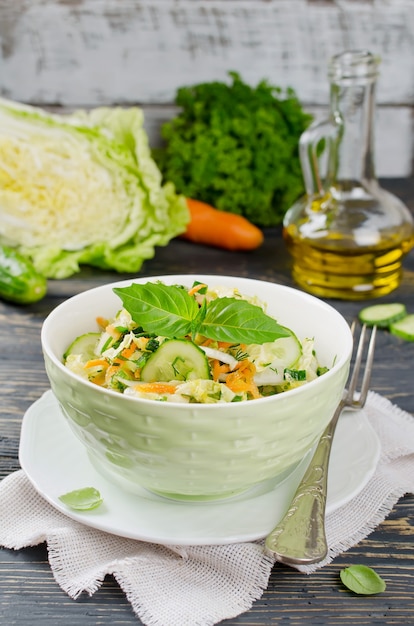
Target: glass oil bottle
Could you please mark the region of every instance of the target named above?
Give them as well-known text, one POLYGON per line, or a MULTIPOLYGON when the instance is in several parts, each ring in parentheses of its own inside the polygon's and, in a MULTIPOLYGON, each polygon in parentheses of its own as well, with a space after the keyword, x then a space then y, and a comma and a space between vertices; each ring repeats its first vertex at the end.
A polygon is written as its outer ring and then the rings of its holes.
POLYGON ((382 296, 394 290, 401 282, 403 256, 414 246, 414 229, 412 216, 405 205, 395 196, 382 188, 376 178, 373 150, 375 93, 379 59, 367 51, 347 51, 332 58, 329 65, 330 93, 330 115, 328 120, 312 124, 303 134, 299 145, 306 195, 290 208, 285 215, 283 235, 293 259, 293 277, 300 287, 320 297, 358 300, 382 296))

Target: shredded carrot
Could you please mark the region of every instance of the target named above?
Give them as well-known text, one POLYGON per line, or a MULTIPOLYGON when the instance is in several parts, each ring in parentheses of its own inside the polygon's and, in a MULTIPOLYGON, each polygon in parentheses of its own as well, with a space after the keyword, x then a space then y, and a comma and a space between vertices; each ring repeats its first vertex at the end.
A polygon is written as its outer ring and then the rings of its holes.
POLYGON ((253 382, 249 383, 242 380, 238 380, 231 384, 226 381, 227 386, 235 393, 246 392, 251 394, 253 398, 260 398, 260 393, 257 387, 253 382))
POLYGON ((114 375, 118 374, 121 370, 120 364, 118 363, 114 363, 108 367, 106 371, 105 379, 105 383, 109 383, 114 375))
POLYGON ((255 372, 255 368, 253 364, 254 363, 252 363, 246 359, 239 361, 238 362, 234 367, 232 373, 233 374, 237 377, 248 374, 249 371, 251 371, 251 375, 253 376, 255 372))
POLYGON ((108 326, 109 322, 107 319, 100 316, 99 315, 96 319, 96 321, 100 328, 104 329, 103 330, 108 326))
POLYGON ((222 349, 225 350, 229 348, 231 346, 235 344, 231 342, 229 342, 219 341, 218 343, 217 341, 218 349, 222 349))
POLYGON ((100 366, 107 368, 109 364, 107 363, 109 362, 104 359, 98 358, 96 359, 92 359, 86 362, 84 366, 85 369, 87 369, 100 366))
POLYGON ((235 370, 226 377, 226 385, 235 393, 244 391, 251 394, 254 399, 260 397, 260 393, 253 379, 255 372, 255 365, 246 359, 238 363, 235 370))
POLYGON ((220 376, 225 373, 229 372, 230 368, 228 364, 222 364, 218 359, 214 359, 212 363, 212 372, 213 380, 218 381, 220 376))
POLYGON ((122 350, 121 355, 125 358, 129 358, 135 352, 136 348, 136 346, 134 342, 132 341, 130 345, 122 350))
POLYGON ((97 385, 102 386, 105 384, 105 374, 102 372, 96 376, 92 377, 88 380, 91 380, 89 381, 97 385))
POLYGON ((144 350, 146 346, 149 341, 149 337, 140 337, 135 340, 136 342, 136 347, 140 350, 144 350))
POLYGON ((145 393, 153 393, 164 394, 162 393, 173 394, 176 389, 175 385, 169 384, 167 383, 156 382, 152 383, 143 383, 134 387, 137 391, 145 393))
POLYGON ((104 385, 106 381, 107 372, 109 367, 108 361, 102 358, 97 358, 89 360, 85 363, 84 368, 88 370, 93 370, 88 372, 88 379, 93 383, 100 386, 104 385), (99 368, 99 369, 94 371, 94 368, 99 368))
POLYGON ((106 332, 112 337, 117 340, 118 339, 121 337, 122 333, 116 329, 113 325, 114 324, 108 324, 105 328, 106 332))
POLYGON ((249 390, 252 396, 252 397, 256 399, 261 397, 261 395, 258 388, 256 384, 252 382, 252 384, 250 390, 249 390))
POLYGON ((200 291, 200 289, 204 288, 208 285, 204 284, 200 283, 201 284, 194 285, 188 292, 189 295, 194 295, 200 291))

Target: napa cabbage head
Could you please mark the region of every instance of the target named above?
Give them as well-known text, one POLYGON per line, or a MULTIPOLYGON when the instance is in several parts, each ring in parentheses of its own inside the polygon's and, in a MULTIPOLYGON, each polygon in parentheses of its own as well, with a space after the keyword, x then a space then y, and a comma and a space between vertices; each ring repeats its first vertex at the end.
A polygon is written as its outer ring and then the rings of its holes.
POLYGON ((166 245, 170 239, 183 232, 189 220, 189 213, 184 198, 176 194, 172 183, 163 184, 160 171, 152 159, 146 133, 143 127, 143 114, 140 108, 99 108, 63 116, 48 113, 40 109, 0 99, 0 242, 17 248, 31 259, 37 270, 51 278, 64 278, 78 271, 81 263, 122 272, 137 272, 144 260, 153 257, 156 246, 166 245))

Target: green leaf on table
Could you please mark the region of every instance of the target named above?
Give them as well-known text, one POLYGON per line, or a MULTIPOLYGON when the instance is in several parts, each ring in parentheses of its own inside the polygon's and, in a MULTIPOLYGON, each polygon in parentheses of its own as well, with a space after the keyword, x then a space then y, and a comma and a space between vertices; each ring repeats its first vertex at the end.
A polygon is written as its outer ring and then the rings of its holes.
POLYGON ((103 500, 98 490, 92 487, 88 487, 76 490, 75 490, 59 496, 59 499, 67 506, 75 510, 84 511, 95 509, 102 504, 103 500))
POLYGON ((223 297, 213 300, 208 305, 206 314, 199 329, 201 334, 213 340, 240 343, 263 343, 270 342, 282 337, 287 337, 292 334, 288 329, 278 324, 275 319, 265 314, 261 308, 246 301, 234 298, 223 297))
POLYGON ((168 286, 161 283, 153 283, 139 284, 135 283, 127 287, 121 288, 114 288, 114 292, 120 297, 125 308, 130 314, 135 322, 144 328, 147 332, 170 338, 186 336, 191 330, 193 321, 197 315, 199 309, 196 301, 188 293, 185 289, 175 286, 168 286))
POLYGON ((363 565, 353 565, 340 571, 340 577, 343 584, 349 589, 355 593, 361 595, 373 595, 383 592, 386 588, 386 583, 374 570, 367 566, 363 565))

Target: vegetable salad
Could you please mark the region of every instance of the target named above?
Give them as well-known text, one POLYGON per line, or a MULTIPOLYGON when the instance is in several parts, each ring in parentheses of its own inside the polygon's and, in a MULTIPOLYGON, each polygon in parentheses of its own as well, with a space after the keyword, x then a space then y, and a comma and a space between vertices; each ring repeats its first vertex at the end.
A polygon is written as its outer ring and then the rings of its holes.
POLYGON ((287 391, 315 379, 326 371, 327 367, 321 367, 315 354, 313 339, 309 338, 300 341, 293 331, 277 324, 276 320, 266 315, 264 303, 223 287, 210 288, 202 283, 195 283, 191 288, 148 283, 114 290, 121 297, 124 305, 112 319, 97 318, 98 331, 87 333, 76 338, 64 354, 64 363, 72 372, 97 385, 138 398, 186 403, 219 403, 252 400, 287 391))

